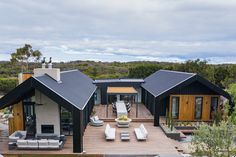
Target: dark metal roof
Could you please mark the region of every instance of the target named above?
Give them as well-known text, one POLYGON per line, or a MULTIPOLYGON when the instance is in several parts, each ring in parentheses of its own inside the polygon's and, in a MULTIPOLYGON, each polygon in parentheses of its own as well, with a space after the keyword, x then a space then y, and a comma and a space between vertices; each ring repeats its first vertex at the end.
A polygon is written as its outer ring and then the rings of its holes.
POLYGON ((180 72, 174 71, 164 70, 160 70, 145 78, 144 81, 145 81, 141 86, 148 91, 154 96, 156 97, 167 91, 172 88, 196 75, 197 74, 191 73, 180 72))
POLYGON ((46 74, 41 76, 36 77, 32 77, 24 82, 0 99, 0 108, 11 105, 16 102, 23 98, 26 93, 33 90, 34 89, 41 89, 41 91, 49 97, 54 100, 57 96, 57 100, 65 100, 67 103, 72 105, 81 110, 85 107, 87 103, 95 91, 96 87, 93 83, 92 84, 93 80, 81 72, 77 70, 72 70, 74 71, 69 71, 61 72, 61 83, 59 83, 52 78, 46 74), (17 100, 13 101, 15 100, 17 95, 17 100))
POLYGON ((130 82, 134 83, 132 82, 137 83, 142 83, 145 81, 142 79, 97 79, 99 80, 94 80, 93 82, 94 84, 103 83, 112 83, 123 82, 130 83, 128 82, 132 83, 130 82))
POLYGON ((38 77, 34 77, 36 80, 43 84, 50 89, 72 104, 76 107, 82 110, 85 106, 95 91, 96 90, 96 86, 92 84, 93 80, 81 72, 77 70, 72 70, 74 71, 69 71, 61 72, 61 83, 59 83, 47 75, 40 76, 38 77))

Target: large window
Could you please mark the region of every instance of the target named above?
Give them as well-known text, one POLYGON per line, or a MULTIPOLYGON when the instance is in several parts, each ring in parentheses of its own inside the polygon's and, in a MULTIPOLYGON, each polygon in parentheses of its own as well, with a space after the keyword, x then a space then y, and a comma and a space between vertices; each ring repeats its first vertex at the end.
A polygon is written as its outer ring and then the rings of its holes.
POLYGON ((27 136, 30 137, 34 137, 36 132, 36 123, 35 108, 35 102, 30 102, 30 99, 29 99, 25 101, 24 99, 23 103, 24 119, 25 130, 27 131, 27 136))
POLYGON ((216 112, 218 107, 218 97, 211 97, 211 113, 212 111, 216 112))
POLYGON ((172 114, 171 112, 172 118, 178 118, 179 116, 179 97, 175 97, 177 96, 173 97, 172 98, 172 114))
POLYGON ((72 116, 71 112, 68 111, 68 110, 61 106, 60 116, 61 122, 61 133, 64 135, 73 135, 73 127, 72 120, 72 116))
POLYGON ((195 100, 195 119, 201 119, 202 115, 202 109, 203 101, 203 97, 196 97, 195 100))
POLYGON ((217 112, 218 106, 218 97, 211 97, 211 109, 210 114, 211 112, 211 118, 213 118, 213 113, 216 112, 217 112))

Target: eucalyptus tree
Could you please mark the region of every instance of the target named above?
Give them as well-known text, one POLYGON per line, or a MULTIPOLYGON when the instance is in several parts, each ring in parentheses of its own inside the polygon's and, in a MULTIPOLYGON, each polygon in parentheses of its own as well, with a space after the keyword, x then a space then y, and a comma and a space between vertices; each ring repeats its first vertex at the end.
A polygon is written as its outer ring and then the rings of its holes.
POLYGON ((41 59, 42 55, 42 53, 38 50, 33 50, 31 45, 30 44, 26 44, 22 47, 15 50, 17 51, 11 54, 11 62, 15 64, 15 63, 19 63, 21 64, 22 72, 24 68, 25 67, 28 72, 28 68, 29 62, 37 62, 41 59))

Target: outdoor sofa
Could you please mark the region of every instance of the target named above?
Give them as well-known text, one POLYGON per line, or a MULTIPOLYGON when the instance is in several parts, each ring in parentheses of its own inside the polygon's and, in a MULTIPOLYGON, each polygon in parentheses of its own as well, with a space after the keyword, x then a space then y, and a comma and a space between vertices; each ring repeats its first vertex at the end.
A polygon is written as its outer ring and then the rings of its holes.
POLYGON ((25 139, 26 137, 26 131, 22 131, 18 130, 19 131, 16 131, 9 136, 9 143, 16 143, 17 141, 17 140, 21 139, 25 139))
POLYGON ((134 128, 134 131, 137 138, 137 140, 142 141, 147 139, 148 135, 148 133, 146 129, 142 123, 139 127, 140 128, 134 128))
POLYGON ((115 128, 111 128, 109 124, 107 124, 106 127, 105 132, 105 136, 106 140, 115 140, 115 135, 116 129, 115 128))
POLYGON ((60 149, 62 148, 64 144, 63 141, 55 140, 51 140, 44 139, 40 140, 17 140, 16 146, 17 144, 17 149, 47 149, 45 150, 54 149, 60 149))

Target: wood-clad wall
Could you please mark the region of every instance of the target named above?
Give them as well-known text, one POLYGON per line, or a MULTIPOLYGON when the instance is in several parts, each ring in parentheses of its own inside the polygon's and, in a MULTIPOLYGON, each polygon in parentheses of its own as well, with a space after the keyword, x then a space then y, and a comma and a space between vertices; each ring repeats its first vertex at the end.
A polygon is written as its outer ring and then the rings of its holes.
POLYGON ((12 134, 14 131, 19 130, 24 130, 23 113, 23 107, 22 102, 18 102, 20 103, 14 105, 13 108, 13 116, 10 120, 9 118, 9 134, 12 134))
POLYGON ((177 120, 184 121, 193 121, 197 120, 208 121, 210 120, 210 114, 211 97, 218 97, 218 107, 219 109, 220 96, 216 95, 171 95, 170 98, 170 105, 169 103, 170 110, 169 114, 171 114, 172 108, 172 97, 175 96, 179 97, 179 116, 177 120), (201 119, 196 119, 194 118, 195 108, 195 98, 198 97, 202 97, 203 99, 202 114, 201 119))
MULTIPOLYGON (((8 122, 9 128, 9 134, 11 134, 16 131, 19 130, 24 130, 24 119, 23 106, 22 101, 14 105, 13 106, 13 118, 10 118, 8 122)), ((30 73, 24 73, 19 75, 19 76, 23 78, 19 78, 19 84, 31 77, 33 75, 30 73)))

